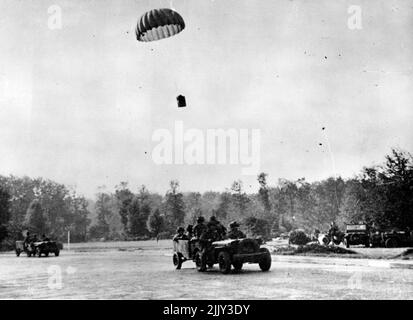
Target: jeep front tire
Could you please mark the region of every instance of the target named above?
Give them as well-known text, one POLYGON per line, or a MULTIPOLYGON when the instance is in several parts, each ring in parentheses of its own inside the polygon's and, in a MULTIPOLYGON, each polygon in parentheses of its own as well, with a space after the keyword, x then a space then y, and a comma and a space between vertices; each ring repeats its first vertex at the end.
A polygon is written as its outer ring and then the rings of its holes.
POLYGON ((266 248, 260 248, 259 252, 263 253, 263 254, 259 262, 259 266, 262 271, 268 271, 271 267, 271 261, 272 263, 271 255, 268 249, 266 248))

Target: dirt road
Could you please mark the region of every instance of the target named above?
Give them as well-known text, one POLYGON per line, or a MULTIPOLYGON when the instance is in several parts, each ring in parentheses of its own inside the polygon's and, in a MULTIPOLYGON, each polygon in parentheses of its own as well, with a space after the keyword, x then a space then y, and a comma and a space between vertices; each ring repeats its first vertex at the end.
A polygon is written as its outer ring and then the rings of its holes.
POLYGON ((146 242, 138 244, 128 243, 121 246, 102 244, 100 248, 85 244, 74 246, 71 251, 63 250, 59 257, 39 258, 17 257, 12 253, 0 254, 0 299, 413 299, 413 270, 401 270, 377 267, 352 265, 356 259, 349 259, 349 265, 338 265, 322 262, 318 264, 306 263, 292 263, 284 260, 280 257, 274 256, 271 271, 262 273, 256 265, 246 265, 239 274, 222 275, 217 268, 205 273, 197 272, 192 262, 185 262, 181 270, 174 270, 168 242, 154 243, 146 242))

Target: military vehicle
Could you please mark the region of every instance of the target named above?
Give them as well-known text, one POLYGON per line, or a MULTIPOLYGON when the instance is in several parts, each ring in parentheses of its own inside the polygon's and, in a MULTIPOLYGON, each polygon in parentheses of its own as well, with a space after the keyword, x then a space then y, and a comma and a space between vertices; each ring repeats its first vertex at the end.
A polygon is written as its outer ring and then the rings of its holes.
POLYGON ((212 242, 207 247, 207 249, 202 249, 198 240, 182 240, 174 241, 174 246, 173 263, 176 269, 180 269, 183 262, 190 260, 194 261, 198 271, 203 272, 211 268, 218 263, 220 271, 224 274, 228 274, 233 266, 234 271, 240 271, 245 263, 249 263, 258 264, 262 271, 268 271, 271 267, 271 254, 267 248, 259 247, 262 243, 262 239, 255 239, 247 238, 245 239, 231 239, 212 242))
POLYGON ((16 255, 16 256, 20 256, 21 253, 24 252, 26 253, 28 257, 35 256, 41 257, 43 255, 47 257, 50 253, 54 253, 55 256, 59 256, 60 252, 59 245, 54 241, 44 241, 32 242, 28 244, 23 241, 16 241, 15 249, 16 255))
POLYGON ((387 248, 406 247, 413 246, 413 236, 411 232, 405 231, 399 231, 394 230, 387 232, 383 232, 381 233, 382 241, 382 246, 383 244, 387 248))
POLYGON ((370 245, 370 237, 368 229, 367 224, 348 224, 346 227, 346 231, 344 235, 344 243, 348 249, 351 245, 364 245, 365 247, 369 247, 370 245))
POLYGON ((210 269, 214 264, 218 264, 220 271, 224 274, 231 272, 231 267, 233 267, 235 271, 240 271, 244 263, 250 263, 259 264, 262 271, 268 271, 271 266, 271 256, 269 250, 266 248, 261 248, 262 240, 260 239, 253 239, 247 238, 245 239, 231 239, 213 242, 209 245, 207 250, 199 251, 196 252, 194 258, 196 266, 198 271, 202 272, 207 270, 207 265, 210 269))

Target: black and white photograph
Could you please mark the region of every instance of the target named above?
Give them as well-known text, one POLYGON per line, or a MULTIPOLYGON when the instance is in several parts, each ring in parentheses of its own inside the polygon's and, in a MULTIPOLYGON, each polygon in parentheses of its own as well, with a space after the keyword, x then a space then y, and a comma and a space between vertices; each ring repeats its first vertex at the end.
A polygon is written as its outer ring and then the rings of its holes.
POLYGON ((163 300, 157 311, 160 319, 210 319, 230 316, 244 320, 258 309, 247 301, 304 300, 413 300, 413 0, 0 0, 0 300, 163 300), (196 301, 213 302, 196 306, 196 301))

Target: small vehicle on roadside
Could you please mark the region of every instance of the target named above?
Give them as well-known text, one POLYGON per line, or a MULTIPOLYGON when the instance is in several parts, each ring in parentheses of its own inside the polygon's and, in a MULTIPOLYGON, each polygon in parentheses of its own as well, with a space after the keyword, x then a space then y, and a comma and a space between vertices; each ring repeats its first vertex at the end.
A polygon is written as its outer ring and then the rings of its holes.
POLYGON ((27 243, 23 241, 16 241, 15 248, 16 256, 20 256, 21 253, 24 252, 26 253, 28 257, 35 256, 41 257, 43 255, 47 257, 52 252, 55 256, 59 256, 60 252, 59 246, 57 242, 53 241, 42 241, 27 243))
POLYGON ((218 241, 210 243, 202 250, 199 240, 182 240, 174 241, 174 246, 173 263, 176 269, 180 269, 184 261, 190 260, 194 261, 198 271, 203 272, 218 263, 220 271, 224 274, 228 274, 233 266, 234 271, 240 271, 244 263, 249 263, 258 264, 262 271, 268 271, 271 267, 271 255, 268 249, 261 247, 262 239, 255 239, 247 238, 245 239, 230 239, 218 241))
POLYGON ((343 241, 346 247, 348 248, 352 245, 364 245, 365 247, 369 247, 370 245, 370 236, 367 224, 348 224, 346 227, 346 231, 344 235, 344 241, 343 241))
POLYGON ((401 231, 391 230, 393 231, 383 232, 381 233, 382 243, 387 248, 406 247, 413 246, 413 236, 411 232, 405 231, 401 231))

